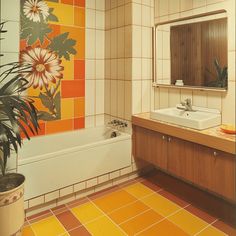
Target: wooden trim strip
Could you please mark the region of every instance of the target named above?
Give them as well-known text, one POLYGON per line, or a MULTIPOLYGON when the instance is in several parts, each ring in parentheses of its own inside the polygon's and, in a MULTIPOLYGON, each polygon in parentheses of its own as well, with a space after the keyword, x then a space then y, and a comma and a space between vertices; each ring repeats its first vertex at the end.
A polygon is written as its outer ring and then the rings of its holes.
POLYGON ((227 11, 223 9, 221 10, 219 10, 203 13, 189 16, 176 19, 160 22, 155 24, 155 27, 162 25, 167 24, 173 23, 181 21, 194 19, 207 16, 218 14, 226 13, 227 11))

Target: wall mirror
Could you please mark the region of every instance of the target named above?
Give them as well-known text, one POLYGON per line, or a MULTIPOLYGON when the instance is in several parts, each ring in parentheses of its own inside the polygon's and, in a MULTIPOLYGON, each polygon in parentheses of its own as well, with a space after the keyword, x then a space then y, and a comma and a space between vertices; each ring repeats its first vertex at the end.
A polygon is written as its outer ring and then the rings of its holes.
POLYGON ((227 59, 228 55, 227 51, 227 19, 225 11, 223 12, 217 12, 217 14, 204 14, 199 17, 186 17, 181 20, 175 21, 170 21, 165 23, 157 24, 154 31, 155 42, 154 45, 154 84, 158 86, 174 86, 193 87, 205 89, 227 90, 227 59))

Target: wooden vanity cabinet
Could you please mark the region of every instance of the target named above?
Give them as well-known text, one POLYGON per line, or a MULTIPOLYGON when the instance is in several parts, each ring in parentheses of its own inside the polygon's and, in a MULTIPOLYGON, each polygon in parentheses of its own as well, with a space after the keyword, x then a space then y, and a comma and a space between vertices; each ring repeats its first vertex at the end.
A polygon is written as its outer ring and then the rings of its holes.
POLYGON ((166 156, 167 152, 167 147, 166 138, 163 134, 147 129, 136 126, 133 129, 133 134, 135 142, 134 145, 134 151, 135 155, 133 155, 137 158, 140 158, 157 166, 165 170, 167 169, 167 160, 166 156))
POLYGON ((167 138, 168 144, 167 167, 168 172, 175 175, 175 176, 180 177, 191 182, 194 182, 194 176, 193 172, 194 166, 194 143, 187 141, 174 137, 168 136, 167 138))
POLYGON ((223 196, 228 199, 235 201, 236 199, 236 159, 233 154, 231 154, 217 150, 201 145, 195 144, 194 149, 194 171, 193 169, 194 177, 194 183, 197 185, 223 196))
POLYGON ((168 172, 168 173, 209 191, 220 195, 229 200, 236 201, 236 169, 236 159, 234 155, 221 151, 191 142, 175 137, 174 137, 134 125, 133 127, 134 149, 134 155, 136 158, 140 158, 153 164, 163 170, 168 172))

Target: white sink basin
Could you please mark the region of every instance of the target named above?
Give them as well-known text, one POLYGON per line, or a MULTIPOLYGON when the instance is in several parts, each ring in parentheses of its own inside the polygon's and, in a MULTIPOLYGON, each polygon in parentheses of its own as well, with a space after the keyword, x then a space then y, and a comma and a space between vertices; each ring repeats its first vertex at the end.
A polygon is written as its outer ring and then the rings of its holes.
POLYGON ((181 110, 175 107, 156 110, 151 112, 150 116, 153 120, 154 119, 175 124, 195 129, 200 130, 201 130, 216 126, 221 124, 221 115, 219 111, 214 109, 210 109, 197 107, 192 106, 195 111, 187 111, 181 110))

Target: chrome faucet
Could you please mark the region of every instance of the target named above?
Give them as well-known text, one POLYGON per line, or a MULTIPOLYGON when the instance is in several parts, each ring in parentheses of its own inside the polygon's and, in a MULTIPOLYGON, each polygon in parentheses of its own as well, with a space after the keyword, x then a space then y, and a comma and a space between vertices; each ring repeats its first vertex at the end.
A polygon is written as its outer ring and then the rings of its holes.
POLYGON ((178 109, 181 109, 187 111, 196 111, 194 110, 193 110, 192 106, 192 102, 190 98, 185 99, 184 101, 180 102, 183 107, 184 105, 184 108, 180 107, 177 106, 178 109))

